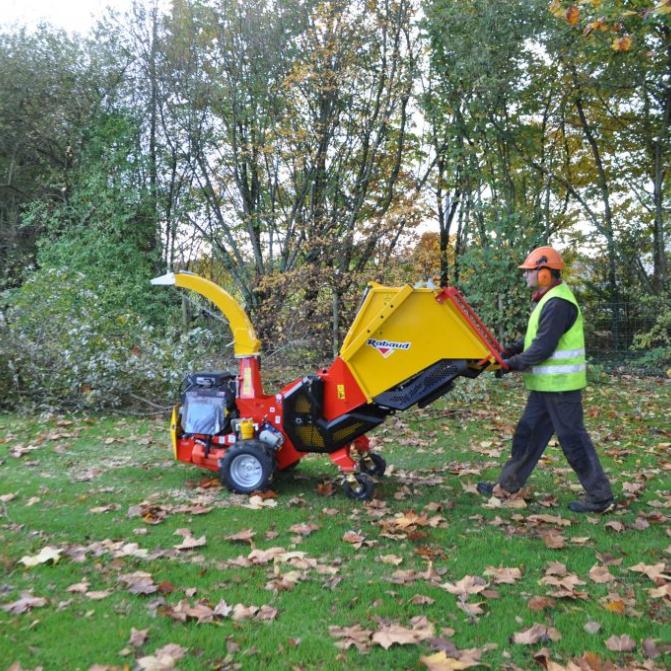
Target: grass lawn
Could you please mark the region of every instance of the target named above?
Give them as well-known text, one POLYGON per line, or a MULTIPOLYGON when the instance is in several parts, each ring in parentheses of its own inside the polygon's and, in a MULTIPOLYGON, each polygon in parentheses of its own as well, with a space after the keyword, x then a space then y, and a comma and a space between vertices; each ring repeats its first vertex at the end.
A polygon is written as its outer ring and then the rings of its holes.
POLYGON ((375 500, 365 505, 346 499, 334 481, 336 472, 326 457, 309 456, 291 473, 279 474, 273 486, 278 496, 264 499, 236 496, 217 486, 208 472, 172 461, 166 421, 111 417, 0 417, 0 669, 174 669, 460 669, 479 664, 492 669, 669 668, 671 663, 671 385, 668 380, 605 377, 586 391, 587 424, 620 501, 616 511, 603 517, 574 515, 565 507, 581 490, 558 445, 551 445, 522 498, 485 500, 473 491, 477 480, 494 479, 509 449, 511 432, 526 396, 518 379, 508 378, 470 384, 479 394, 457 393, 421 411, 406 412, 391 418, 373 435, 391 470, 377 485, 375 500))

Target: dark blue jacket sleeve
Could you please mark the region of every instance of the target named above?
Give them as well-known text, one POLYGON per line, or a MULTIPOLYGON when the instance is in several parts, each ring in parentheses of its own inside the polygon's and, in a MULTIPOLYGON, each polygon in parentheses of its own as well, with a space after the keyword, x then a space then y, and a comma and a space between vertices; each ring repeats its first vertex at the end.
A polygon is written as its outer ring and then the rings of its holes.
POLYGON ((511 370, 525 370, 549 358, 555 350, 561 336, 573 326, 578 314, 577 307, 569 301, 559 297, 551 299, 544 305, 540 316, 538 330, 536 336, 528 348, 518 355, 510 357, 509 363, 511 370))

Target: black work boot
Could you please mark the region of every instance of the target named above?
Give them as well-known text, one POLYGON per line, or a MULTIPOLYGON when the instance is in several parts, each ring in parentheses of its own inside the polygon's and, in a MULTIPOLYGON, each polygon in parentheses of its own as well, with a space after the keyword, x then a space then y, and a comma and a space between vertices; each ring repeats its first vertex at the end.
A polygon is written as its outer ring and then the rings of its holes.
POLYGON ((483 482, 479 482, 476 486, 477 491, 482 495, 490 498, 493 494, 493 490, 495 485, 493 483, 483 482))
POLYGON ((585 500, 578 500, 570 502, 568 506, 571 511, 579 513, 605 513, 613 510, 615 506, 614 499, 612 498, 604 501, 597 502, 585 500))

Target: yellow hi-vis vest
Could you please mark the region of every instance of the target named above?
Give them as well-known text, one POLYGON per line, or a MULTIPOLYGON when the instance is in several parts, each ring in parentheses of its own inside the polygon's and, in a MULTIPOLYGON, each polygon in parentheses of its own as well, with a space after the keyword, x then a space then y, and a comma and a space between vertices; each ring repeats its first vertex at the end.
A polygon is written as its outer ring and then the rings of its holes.
POLYGON ((525 350, 529 347, 536 336, 542 310, 546 302, 553 298, 560 298, 574 304, 579 311, 576 320, 570 329, 562 335, 554 352, 548 359, 532 367, 530 372, 524 373, 525 386, 528 390, 555 392, 577 390, 584 388, 587 384, 585 348, 582 313, 572 292, 566 285, 562 283, 553 288, 544 295, 530 315, 524 343, 525 350))

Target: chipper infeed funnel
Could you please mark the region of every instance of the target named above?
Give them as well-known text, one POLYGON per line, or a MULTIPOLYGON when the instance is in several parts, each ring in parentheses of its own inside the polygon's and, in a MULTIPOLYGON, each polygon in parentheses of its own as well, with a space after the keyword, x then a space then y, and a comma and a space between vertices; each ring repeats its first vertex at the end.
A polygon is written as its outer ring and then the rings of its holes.
POLYGON ((433 290, 428 288, 388 287, 371 283, 361 307, 344 341, 340 354, 369 402, 441 361, 460 362, 466 367, 471 362, 483 365, 499 361, 501 348, 456 289, 433 290))

